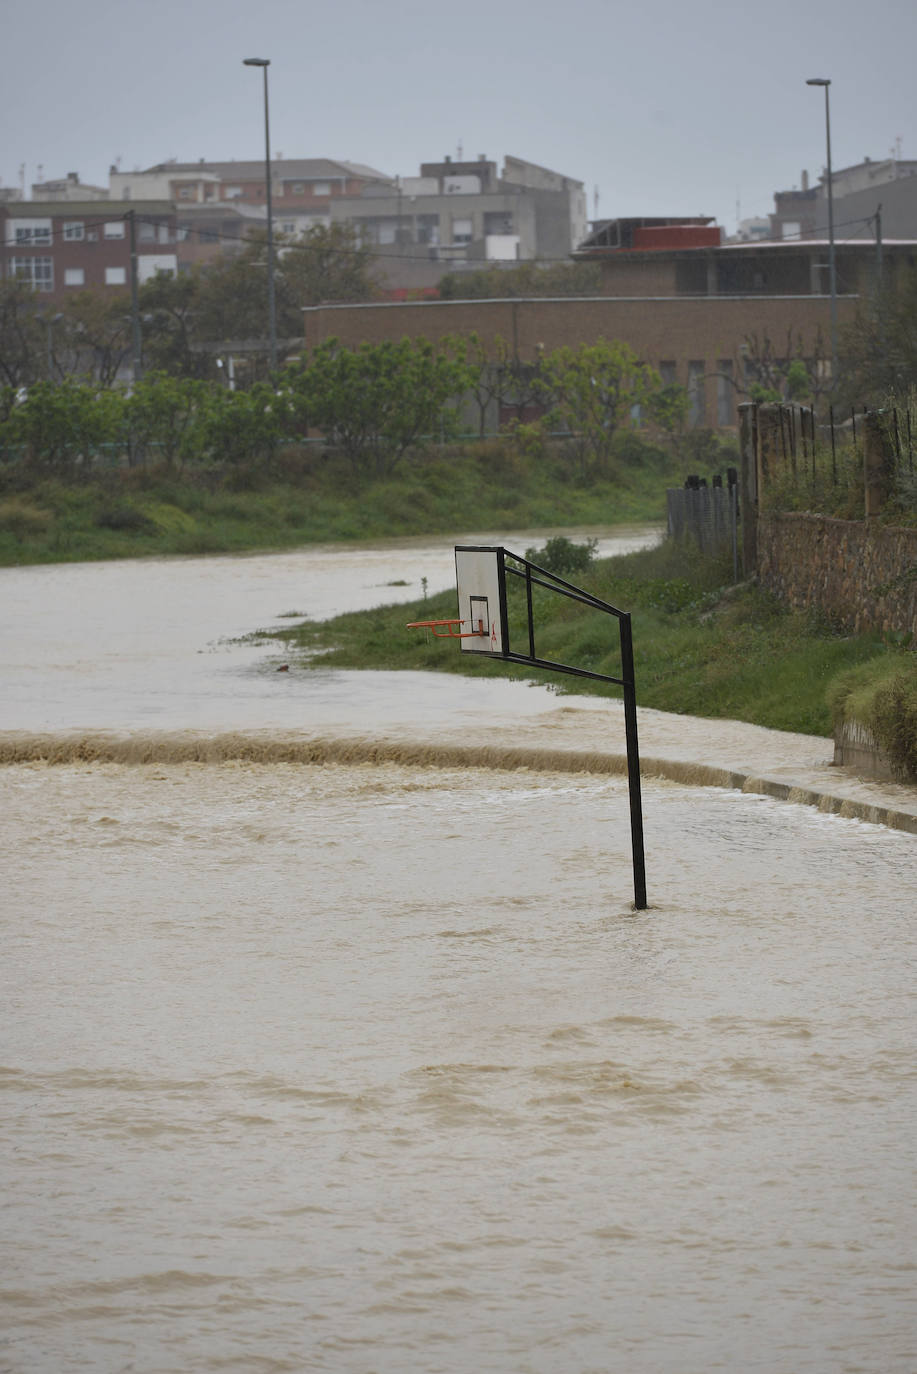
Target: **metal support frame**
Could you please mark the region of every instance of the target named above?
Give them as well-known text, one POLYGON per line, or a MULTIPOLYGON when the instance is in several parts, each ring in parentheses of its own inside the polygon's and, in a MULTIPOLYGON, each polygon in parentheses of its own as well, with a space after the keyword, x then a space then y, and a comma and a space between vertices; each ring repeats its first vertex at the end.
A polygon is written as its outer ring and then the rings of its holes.
POLYGON ((647 909, 644 841, 631 615, 570 583, 526 559, 499 547, 495 551, 502 580, 508 572, 525 582, 528 653, 517 653, 510 648, 509 625, 504 626, 505 650, 493 655, 507 661, 594 680, 610 682, 622 688, 624 708, 635 901, 635 910, 647 909), (536 585, 616 618, 619 629, 621 660, 621 676, 617 677, 542 658, 536 653, 532 590, 536 585))

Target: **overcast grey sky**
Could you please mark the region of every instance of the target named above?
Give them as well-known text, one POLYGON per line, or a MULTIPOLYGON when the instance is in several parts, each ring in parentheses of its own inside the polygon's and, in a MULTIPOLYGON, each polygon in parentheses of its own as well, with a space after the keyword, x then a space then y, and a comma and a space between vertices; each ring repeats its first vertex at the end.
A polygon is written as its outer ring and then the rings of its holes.
POLYGON ((328 156, 366 163, 388 174, 416 175, 420 162, 455 155, 521 156, 585 182, 591 219, 597 186, 600 216, 709 214, 733 232, 739 203, 742 217, 769 212, 774 190, 798 186, 802 167, 817 175, 825 163, 824 93, 804 84, 809 76, 830 76, 833 166, 886 157, 900 137, 902 157, 917 159, 915 69, 917 6, 913 0, 771 0, 754 4, 713 0, 557 0, 466 0, 446 5, 427 0, 85 0, 0 0, 4 57, 0 87, 0 180, 15 187, 24 163, 26 183, 78 171, 85 182, 106 185, 111 162, 129 171, 169 159, 251 159, 264 156, 261 73, 241 66, 243 56, 269 57, 272 148, 286 157, 328 156))

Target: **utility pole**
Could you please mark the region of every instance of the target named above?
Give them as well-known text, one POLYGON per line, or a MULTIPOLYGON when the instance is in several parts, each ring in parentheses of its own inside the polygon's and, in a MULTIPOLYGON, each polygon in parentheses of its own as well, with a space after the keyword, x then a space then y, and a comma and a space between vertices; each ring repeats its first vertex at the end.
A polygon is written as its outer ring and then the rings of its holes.
POLYGON ((138 262, 136 236, 135 211, 131 209, 126 215, 129 226, 131 313, 132 341, 132 367, 134 384, 138 383, 142 375, 142 341, 139 308, 139 293, 138 262))
POLYGON ((837 301, 832 171, 830 123, 829 88, 832 81, 828 78, 812 78, 805 81, 808 86, 824 87, 825 101, 826 144, 827 163, 826 170, 828 218, 829 250, 830 326, 832 359, 832 390, 837 386, 838 340, 837 301))

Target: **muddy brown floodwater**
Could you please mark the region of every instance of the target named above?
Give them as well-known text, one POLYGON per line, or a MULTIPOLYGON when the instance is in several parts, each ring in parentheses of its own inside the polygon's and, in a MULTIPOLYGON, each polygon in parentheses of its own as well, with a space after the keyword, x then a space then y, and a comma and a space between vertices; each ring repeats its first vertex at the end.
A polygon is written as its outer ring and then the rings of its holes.
MULTIPOLYGON (((319 1371, 691 1374, 709 1371, 910 1374, 917 1366, 917 1266, 914 1191, 916 837, 735 791, 645 782, 649 912, 632 912, 627 783, 616 777, 520 769, 174 762, 53 765, 38 760, 0 768, 4 860, 0 1165, 3 1194, 0 1369, 12 1371, 319 1371)), ((239 725, 279 732, 294 718, 260 646, 197 655, 207 636, 147 668, 162 711, 143 697, 140 640, 116 646, 95 605, 62 643, 38 633, 0 677, 9 730, 144 729, 144 720, 219 730, 239 693, 239 725), (179 675, 193 657, 217 665, 218 702, 206 707, 206 674, 179 675), (22 688, 41 663, 55 679, 40 702, 22 688), (105 718, 105 684, 81 644, 91 637, 96 661, 112 665, 105 718)), ((144 586, 137 566, 14 572, 36 617, 43 586, 144 586)), ((393 685, 374 703, 374 673, 316 712, 363 712, 370 723, 396 711, 393 685)), ((535 727, 548 695, 509 682, 490 708, 535 727)), ((307 585, 295 602, 238 610, 243 631, 310 600, 307 585)), ((426 703, 422 682, 410 693, 415 714, 451 707, 426 703)), ((183 621, 160 585, 159 620, 183 621)), ((299 712, 312 709, 308 686, 295 686, 299 712)))

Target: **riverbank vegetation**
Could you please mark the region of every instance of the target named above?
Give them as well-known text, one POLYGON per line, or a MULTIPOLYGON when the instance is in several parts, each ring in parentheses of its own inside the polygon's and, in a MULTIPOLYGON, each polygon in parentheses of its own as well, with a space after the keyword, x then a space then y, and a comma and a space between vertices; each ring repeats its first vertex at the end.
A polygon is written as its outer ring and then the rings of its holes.
POLYGON ((873 657, 839 675, 829 686, 828 701, 836 725, 855 722, 869 733, 889 760, 894 774, 903 782, 917 782, 917 656, 913 653, 897 653, 873 657))
POLYGON ((164 554, 194 554, 485 529, 558 528, 663 519, 666 486, 680 485, 691 464, 734 463, 735 453, 709 431, 685 431, 686 393, 663 382, 624 345, 606 342, 558 351, 523 369, 507 355, 495 366, 473 337, 433 346, 423 339, 348 349, 328 340, 274 378, 236 391, 210 381, 161 373, 143 376, 129 391, 70 378, 0 389, 0 563, 11 564, 164 554), (483 438, 486 412, 502 418, 500 435, 483 438))
MULTIPOLYGON (((698 716, 737 719, 777 729, 829 736, 833 725, 827 690, 839 675, 867 664, 895 665, 908 670, 913 655, 877 636, 847 636, 814 614, 790 613, 752 584, 731 586, 731 568, 668 540, 657 547, 606 560, 593 560, 572 579, 599 597, 632 613, 638 697, 642 706, 698 716)), ((455 616, 455 592, 451 591, 407 604, 345 615, 323 623, 304 622, 263 636, 281 641, 284 656, 307 667, 420 670, 464 673, 471 676, 510 677, 548 683, 558 692, 617 696, 614 685, 523 668, 459 651, 457 644, 434 638, 428 630, 406 630, 407 622, 455 616)), ((539 652, 556 660, 601 672, 618 673, 615 625, 574 603, 545 595, 538 609, 539 652)))
POLYGON ((355 489, 351 465, 340 455, 304 445, 287 448, 268 465, 248 464, 181 472, 162 467, 107 470, 72 483, 49 477, 28 484, 0 475, 0 565, 164 555, 184 555, 288 548, 320 542, 379 541, 400 537, 470 531, 606 527, 618 523, 664 521, 666 485, 681 483, 667 454, 650 446, 627 450, 605 478, 583 485, 575 480, 575 460, 559 449, 533 455, 506 441, 435 446, 423 456, 355 489))

